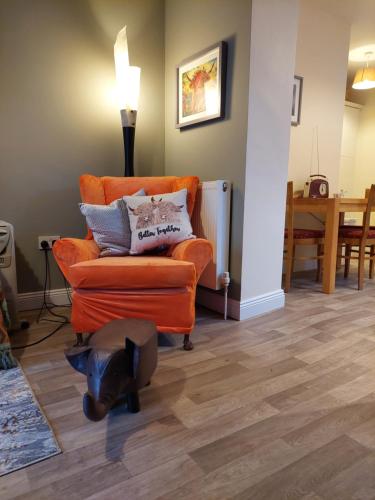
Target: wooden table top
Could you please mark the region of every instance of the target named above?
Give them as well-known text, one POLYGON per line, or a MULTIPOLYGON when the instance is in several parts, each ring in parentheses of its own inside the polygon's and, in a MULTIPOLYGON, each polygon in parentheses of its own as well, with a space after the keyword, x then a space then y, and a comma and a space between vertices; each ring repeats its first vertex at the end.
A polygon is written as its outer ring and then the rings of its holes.
POLYGON ((293 198, 295 212, 327 212, 329 207, 336 208, 338 212, 365 212, 367 205, 367 198, 344 198, 346 197, 336 198, 331 197, 329 198, 293 198))

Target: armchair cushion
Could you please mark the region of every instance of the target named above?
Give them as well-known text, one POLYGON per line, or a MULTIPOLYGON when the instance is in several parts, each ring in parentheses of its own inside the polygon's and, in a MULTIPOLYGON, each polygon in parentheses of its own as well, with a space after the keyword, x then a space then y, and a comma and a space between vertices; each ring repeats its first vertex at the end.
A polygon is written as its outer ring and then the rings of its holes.
POLYGON ((127 256, 125 257, 108 257, 80 262, 70 267, 69 274, 70 284, 77 289, 110 289, 114 290, 141 289, 180 288, 194 285, 196 278, 195 266, 192 262, 182 261, 177 261, 168 257, 150 256, 127 256))

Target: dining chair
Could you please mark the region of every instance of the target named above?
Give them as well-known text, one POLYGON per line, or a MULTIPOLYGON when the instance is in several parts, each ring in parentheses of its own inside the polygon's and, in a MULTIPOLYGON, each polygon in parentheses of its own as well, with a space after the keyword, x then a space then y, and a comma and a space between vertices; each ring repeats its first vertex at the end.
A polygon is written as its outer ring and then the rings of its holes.
POLYGON ((284 290, 287 294, 291 285, 291 279, 295 260, 317 260, 317 273, 316 278, 318 282, 321 278, 322 272, 322 261, 324 254, 324 230, 294 228, 294 197, 293 182, 289 181, 287 185, 286 218, 286 225, 284 235, 284 247, 285 275, 284 290), (316 256, 300 256, 296 257, 295 252, 297 244, 306 246, 317 245, 317 251, 316 256))
POLYGON ((358 290, 362 290, 364 285, 365 261, 369 259, 369 277, 371 280, 374 276, 375 248, 375 227, 371 227, 370 224, 372 210, 375 206, 375 184, 373 184, 369 190, 366 190, 367 205, 366 210, 363 215, 363 221, 362 226, 341 226, 339 232, 338 248, 345 247, 345 255, 341 257, 345 259, 344 276, 347 279, 350 269, 350 263, 352 259, 358 260, 358 290))

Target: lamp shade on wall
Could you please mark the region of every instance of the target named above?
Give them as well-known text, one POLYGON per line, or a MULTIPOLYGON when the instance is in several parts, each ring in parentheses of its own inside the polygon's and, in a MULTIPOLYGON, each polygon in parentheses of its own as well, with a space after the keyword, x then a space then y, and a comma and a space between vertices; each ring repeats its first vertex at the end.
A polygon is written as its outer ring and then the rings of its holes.
POLYGON ((375 68, 365 67, 356 72, 354 80, 352 86, 352 88, 359 90, 363 90, 368 89, 375 88, 375 68))

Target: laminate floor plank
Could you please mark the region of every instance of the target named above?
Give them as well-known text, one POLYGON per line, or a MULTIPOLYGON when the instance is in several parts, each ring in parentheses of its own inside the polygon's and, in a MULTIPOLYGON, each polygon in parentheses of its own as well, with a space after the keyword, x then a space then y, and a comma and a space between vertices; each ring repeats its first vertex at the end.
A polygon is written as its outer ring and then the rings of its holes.
POLYGON ((295 500, 300 499, 314 491, 332 478, 369 454, 368 450, 346 436, 342 436, 295 462, 282 469, 248 489, 233 497, 235 500, 247 500, 250 498, 253 500, 278 500, 281 498, 287 498, 291 500, 295 500))
MULTIPOLYGON (((89 422, 82 413, 82 396, 86 389, 85 376, 73 371, 65 359, 64 352, 74 341, 70 324, 41 344, 15 352, 35 394, 55 433, 64 453, 0 478, 0 500, 25 499, 162 499, 222 500, 236 498, 254 499, 355 500, 375 499, 375 282, 367 279, 363 292, 355 291, 356 277, 354 271, 346 281, 338 275, 336 293, 328 296, 321 293, 321 286, 308 277, 295 278, 286 299, 286 307, 268 315, 241 322, 223 321, 218 314, 199 308, 193 338, 195 350, 187 353, 181 349, 182 336, 161 336, 158 368, 150 386, 140 392, 141 412, 131 415, 124 406, 115 408, 102 422, 89 422)), ((36 311, 21 315, 31 322, 31 329, 11 335, 13 344, 22 345, 40 339, 51 330, 51 323, 35 323, 36 311)), ((69 313, 68 308, 60 308, 63 314, 69 313)))

